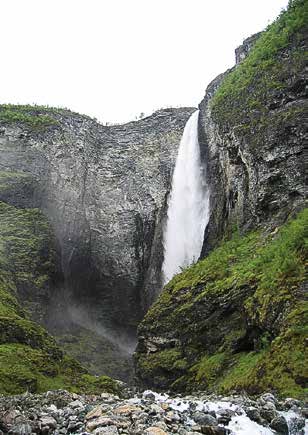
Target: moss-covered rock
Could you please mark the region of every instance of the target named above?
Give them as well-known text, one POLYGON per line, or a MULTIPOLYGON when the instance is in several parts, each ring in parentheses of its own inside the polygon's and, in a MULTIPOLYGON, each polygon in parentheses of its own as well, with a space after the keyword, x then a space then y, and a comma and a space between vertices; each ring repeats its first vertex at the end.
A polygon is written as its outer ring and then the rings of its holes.
POLYGON ((23 307, 31 313, 32 318, 41 322, 45 316, 52 287, 52 281, 55 270, 55 252, 52 232, 49 224, 46 218, 40 210, 36 209, 31 209, 17 208, 6 203, 0 201, 0 273, 3 281, 8 278, 13 287, 17 298, 22 301, 23 307))
POLYGON ((139 328, 139 342, 135 358, 137 373, 142 382, 152 387, 171 388, 182 390, 206 389, 224 392, 243 389, 251 393, 257 393, 271 389, 283 395, 303 396, 307 373, 304 363, 307 353, 305 346, 305 334, 307 330, 307 308, 304 303, 305 273, 307 250, 308 208, 273 233, 251 232, 244 236, 237 234, 229 241, 225 241, 205 259, 200 261, 172 279, 164 289, 158 300, 149 311, 139 328))
MULTIPOLYGON (((282 11, 278 18, 258 37, 249 55, 229 74, 225 77, 211 101, 212 111, 215 120, 226 129, 230 126, 238 126, 245 132, 254 128, 260 130, 267 124, 271 125, 273 121, 268 119, 268 109, 273 109, 283 103, 284 94, 289 91, 289 86, 293 78, 297 78, 293 91, 300 91, 304 92, 305 82, 302 72, 305 64, 305 46, 304 42, 308 32, 308 10, 306 0, 291 0, 287 11, 282 11), (283 62, 283 58, 287 58, 287 62, 283 62)), ((282 118, 294 115, 293 110, 298 110, 292 107, 290 112, 282 114, 282 118)))
POLYGON ((102 373, 130 383, 133 382, 133 362, 131 356, 126 349, 121 348, 116 342, 111 342, 108 338, 107 334, 104 335, 98 331, 88 329, 79 325, 75 325, 65 334, 57 335, 57 330, 55 338, 60 347, 69 355, 77 360, 88 369, 91 374, 98 375, 102 373))
POLYGON ((35 317, 41 318, 44 314, 42 297, 47 296, 48 285, 54 271, 54 254, 51 231, 47 220, 38 209, 19 209, 13 206, 0 202, 0 390, 1 394, 18 394, 26 391, 40 392, 52 389, 64 388, 74 392, 97 393, 104 391, 113 392, 118 392, 119 388, 117 383, 109 377, 103 376, 98 377, 90 375, 82 365, 64 353, 43 327, 30 320, 28 313, 35 317))
MULTIPOLYGON (((107 392, 120 393, 120 388, 116 381, 106 376, 96 377, 88 374, 86 370, 78 362, 63 354, 58 358, 49 355, 46 351, 34 348, 23 344, 9 343, 0 345, 0 388, 1 394, 9 395, 22 393, 27 391, 34 392, 42 392, 50 390, 62 389, 66 389, 72 392, 80 393, 95 394, 103 392, 107 392)), ((58 352, 61 352, 58 347, 58 352)))
POLYGON ((4 202, 8 204, 23 208, 31 208, 35 206, 35 200, 36 202, 35 193, 35 181, 31 175, 27 173, 23 172, 0 171, 0 201, 4 202))

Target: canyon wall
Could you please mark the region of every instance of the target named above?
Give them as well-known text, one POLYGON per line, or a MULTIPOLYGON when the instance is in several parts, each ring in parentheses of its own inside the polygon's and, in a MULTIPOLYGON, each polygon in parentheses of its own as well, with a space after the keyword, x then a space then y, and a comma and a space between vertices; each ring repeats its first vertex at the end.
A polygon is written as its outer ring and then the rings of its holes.
POLYGON ((162 225, 171 175, 183 129, 193 109, 189 108, 161 110, 144 119, 124 125, 104 126, 87 117, 63 110, 18 106, 0 106, 0 201, 21 209, 40 208, 49 221, 54 257, 49 279, 33 287, 20 281, 17 289, 20 301, 28 306, 33 318, 41 322, 57 335, 71 332, 73 325, 90 330, 120 345, 123 350, 128 352, 133 348, 136 326, 161 289, 162 235, 162 225))
POLYGON ((307 253, 304 240, 307 233, 307 210, 300 212, 306 205, 305 167, 307 139, 307 79, 304 53, 307 48, 307 9, 303 0, 294 0, 289 6, 266 31, 248 39, 236 52, 237 66, 219 76, 209 85, 200 106, 199 139, 203 161, 207 166, 208 184, 210 188, 210 219, 205 234, 201 261, 174 277, 166 286, 139 326, 137 350, 135 354, 136 372, 141 386, 189 391, 199 389, 226 392, 233 390, 244 390, 254 393, 272 389, 284 395, 303 395, 306 376, 302 363, 305 359, 305 294, 307 287, 305 272, 305 260, 307 253))

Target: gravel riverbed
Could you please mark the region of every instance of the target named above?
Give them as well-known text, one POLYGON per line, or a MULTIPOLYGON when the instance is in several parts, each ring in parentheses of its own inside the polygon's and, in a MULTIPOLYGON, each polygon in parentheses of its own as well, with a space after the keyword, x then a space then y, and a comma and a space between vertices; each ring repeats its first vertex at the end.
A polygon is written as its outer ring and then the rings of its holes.
POLYGON ((28 394, 6 397, 0 395, 0 434, 23 435, 40 434, 44 435, 89 434, 101 435, 105 434, 164 435, 168 434, 189 435, 266 435, 275 434, 304 435, 308 434, 308 426, 305 422, 308 412, 303 403, 293 399, 278 400, 274 395, 268 393, 254 399, 243 395, 219 396, 200 394, 174 397, 149 391, 134 393, 127 390, 123 398, 107 393, 95 396, 78 395, 61 390, 38 394, 28 394))

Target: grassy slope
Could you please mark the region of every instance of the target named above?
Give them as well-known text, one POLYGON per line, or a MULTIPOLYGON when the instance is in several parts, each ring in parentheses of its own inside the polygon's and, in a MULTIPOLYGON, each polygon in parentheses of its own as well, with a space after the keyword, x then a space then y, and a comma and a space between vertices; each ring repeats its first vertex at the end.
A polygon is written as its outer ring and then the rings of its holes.
POLYGON ((35 392, 45 391, 51 389, 65 388, 77 392, 86 392, 117 391, 116 382, 105 376, 98 377, 90 376, 84 368, 77 362, 63 353, 54 340, 42 327, 30 320, 25 309, 17 301, 17 289, 25 286, 34 293, 39 291, 45 286, 53 272, 53 252, 49 225, 42 213, 36 209, 18 209, 0 201, 0 394, 12 394, 21 393, 28 390, 35 392))
POLYGON ((305 381, 308 375, 304 362, 308 356, 304 346, 307 333, 307 304, 303 300, 303 286, 307 264, 308 208, 281 228, 276 234, 264 235, 255 231, 243 237, 235 235, 232 240, 224 242, 205 259, 173 278, 148 313, 140 328, 140 335, 173 337, 181 343, 148 355, 137 353, 137 365, 144 379, 153 379, 154 383, 180 389, 210 389, 222 392, 245 389, 251 393, 272 389, 283 395, 303 397, 305 381), (254 332, 253 338, 249 337, 249 330, 254 332))
MULTIPOLYGON (((304 67, 307 57, 307 52, 302 42, 307 38, 308 26, 308 4, 306 0, 291 0, 287 11, 283 11, 274 23, 269 26, 256 42, 248 57, 232 72, 226 77, 211 101, 213 118, 221 125, 240 126, 242 130, 255 128, 260 129, 267 125, 271 125, 273 121, 268 119, 268 103, 274 95, 278 97, 289 87, 289 80, 294 76, 299 76, 304 67), (283 63, 280 55, 283 51, 288 57, 288 61, 283 63), (291 46, 297 48, 288 51, 291 46)), ((283 115, 290 117, 298 116, 297 109, 291 109, 283 115)))

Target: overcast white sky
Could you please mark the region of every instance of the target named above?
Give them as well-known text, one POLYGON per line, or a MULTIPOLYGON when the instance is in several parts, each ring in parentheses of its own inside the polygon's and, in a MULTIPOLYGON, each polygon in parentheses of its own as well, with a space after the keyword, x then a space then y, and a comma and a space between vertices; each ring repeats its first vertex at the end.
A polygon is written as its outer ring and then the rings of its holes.
POLYGON ((1 19, 0 32, 1 44, 0 99, 1 103, 32 103, 63 107, 95 117, 104 122, 120 122, 132 120, 142 112, 148 114, 159 108, 170 106, 196 106, 203 97, 206 86, 215 76, 234 64, 234 49, 248 36, 263 29, 287 6, 289 0, 0 0, 0 13, 1 19))

